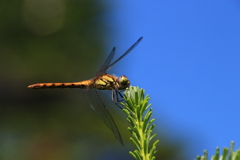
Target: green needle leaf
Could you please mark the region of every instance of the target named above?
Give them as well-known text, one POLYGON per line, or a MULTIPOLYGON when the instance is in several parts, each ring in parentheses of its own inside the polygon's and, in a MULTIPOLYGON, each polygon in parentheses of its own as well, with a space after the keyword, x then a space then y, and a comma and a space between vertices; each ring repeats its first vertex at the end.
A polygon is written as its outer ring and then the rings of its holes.
POLYGON ((155 155, 157 151, 156 146, 159 141, 159 140, 152 142, 150 141, 157 135, 155 134, 151 134, 153 133, 153 129, 155 125, 151 124, 153 123, 155 119, 151 119, 152 113, 152 109, 148 108, 152 105, 148 103, 149 99, 150 99, 148 95, 146 97, 144 94, 144 90, 139 88, 140 87, 133 87, 131 86, 125 91, 124 96, 125 103, 122 103, 125 109, 123 109, 127 116, 127 120, 129 123, 131 127, 128 128, 133 137, 134 138, 130 138, 130 140, 134 145, 137 149, 132 152, 128 152, 136 159, 141 160, 154 160, 155 158, 154 153, 155 155), (150 143, 153 143, 151 148, 150 143))
MULTIPOLYGON (((240 160, 240 149, 238 149, 238 150, 234 152, 234 142, 231 142, 230 147, 230 149, 226 148, 224 148, 222 152, 223 152, 221 156, 220 154, 220 150, 218 146, 216 149, 216 151, 214 156, 212 156, 211 160, 240 160)), ((199 156, 198 155, 196 160, 208 160, 208 153, 205 149, 204 151, 204 155, 201 157, 199 156)))

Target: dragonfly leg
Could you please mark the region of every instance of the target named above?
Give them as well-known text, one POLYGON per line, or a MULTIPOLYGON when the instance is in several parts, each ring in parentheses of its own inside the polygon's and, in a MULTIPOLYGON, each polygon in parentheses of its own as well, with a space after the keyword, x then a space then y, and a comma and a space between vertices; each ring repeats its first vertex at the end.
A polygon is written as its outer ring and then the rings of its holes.
POLYGON ((117 101, 119 102, 123 102, 124 100, 122 93, 118 91, 116 91, 117 97, 117 101))
MULTIPOLYGON (((112 101, 121 109, 123 109, 122 105, 119 103, 123 101, 123 99, 121 100, 119 100, 119 96, 117 96, 121 93, 116 90, 112 90, 112 101)), ((122 95, 121 94, 121 96, 122 96, 122 95)))
POLYGON ((123 97, 122 93, 118 91, 118 96, 119 94, 122 99, 121 101, 125 100, 123 98, 123 97))

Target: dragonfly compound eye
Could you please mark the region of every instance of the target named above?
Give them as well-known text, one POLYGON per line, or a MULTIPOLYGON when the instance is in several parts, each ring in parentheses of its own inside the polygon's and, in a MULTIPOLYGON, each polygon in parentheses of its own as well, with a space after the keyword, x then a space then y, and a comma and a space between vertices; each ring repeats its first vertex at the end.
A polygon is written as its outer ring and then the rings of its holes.
POLYGON ((119 82, 120 86, 119 89, 121 90, 125 90, 128 86, 129 88, 130 82, 126 76, 121 76, 120 78, 119 76, 119 82))

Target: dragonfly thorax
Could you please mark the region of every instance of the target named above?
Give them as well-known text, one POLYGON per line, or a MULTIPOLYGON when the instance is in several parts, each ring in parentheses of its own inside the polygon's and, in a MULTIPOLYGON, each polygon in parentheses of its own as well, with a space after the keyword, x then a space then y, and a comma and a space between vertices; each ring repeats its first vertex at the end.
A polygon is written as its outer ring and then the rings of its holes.
POLYGON ((95 88, 101 90, 115 90, 113 89, 119 90, 121 91, 126 89, 128 86, 129 88, 130 82, 126 76, 123 76, 119 77, 119 78, 112 75, 107 74, 103 74, 103 75, 99 77, 92 81, 94 82, 93 84, 93 88, 95 88))

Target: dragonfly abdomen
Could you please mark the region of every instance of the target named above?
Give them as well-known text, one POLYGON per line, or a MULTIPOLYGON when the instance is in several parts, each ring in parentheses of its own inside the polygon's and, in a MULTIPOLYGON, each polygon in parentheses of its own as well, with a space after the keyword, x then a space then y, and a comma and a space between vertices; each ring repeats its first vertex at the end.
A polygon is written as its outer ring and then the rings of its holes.
POLYGON ((29 85, 28 88, 33 89, 49 88, 77 88, 86 89, 90 83, 90 80, 86 80, 86 81, 79 82, 67 83, 40 83, 29 85))

